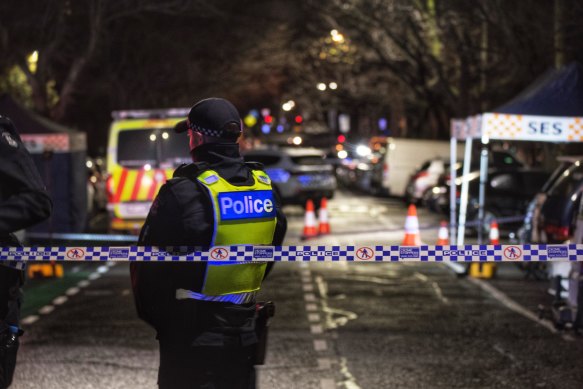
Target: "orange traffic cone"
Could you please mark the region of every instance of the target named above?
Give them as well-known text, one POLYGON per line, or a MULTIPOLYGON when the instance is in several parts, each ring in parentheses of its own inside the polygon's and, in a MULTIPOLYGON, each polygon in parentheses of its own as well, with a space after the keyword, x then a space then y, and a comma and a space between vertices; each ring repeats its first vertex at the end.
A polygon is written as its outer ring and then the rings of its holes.
POLYGON ((330 226, 328 218, 327 204, 327 200, 325 196, 321 200, 319 212, 319 225, 318 230, 319 234, 330 234, 330 226))
POLYGON ((491 223, 490 227, 490 231, 489 235, 490 245, 500 245, 499 234, 498 223, 494 219, 491 223))
POLYGON ((436 245, 449 245, 449 241, 448 224, 445 220, 440 223, 440 227, 438 233, 438 239, 436 245))
POLYGON ((316 224, 315 220, 314 205, 312 200, 308 199, 306 203, 305 223, 302 238, 304 239, 316 236, 317 234, 316 224))
POLYGON ((411 204, 409 206, 405 224, 405 235, 404 239, 402 243, 403 246, 419 246, 421 243, 419 232, 419 226, 416 209, 415 205, 411 204))

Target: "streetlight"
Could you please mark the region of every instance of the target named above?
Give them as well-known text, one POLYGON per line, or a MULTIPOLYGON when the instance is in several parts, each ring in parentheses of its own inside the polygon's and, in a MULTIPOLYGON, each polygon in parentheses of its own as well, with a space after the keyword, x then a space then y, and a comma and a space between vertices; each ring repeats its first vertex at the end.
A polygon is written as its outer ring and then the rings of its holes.
POLYGON ((28 67, 31 73, 35 73, 37 69, 37 66, 39 54, 38 51, 35 51, 32 53, 27 57, 28 67))
POLYGON ((295 106, 295 102, 292 100, 290 100, 288 101, 282 105, 282 109, 287 112, 294 108, 295 106))
POLYGON ((332 37, 332 40, 337 43, 343 43, 345 39, 344 36, 335 29, 332 29, 330 33, 332 37))

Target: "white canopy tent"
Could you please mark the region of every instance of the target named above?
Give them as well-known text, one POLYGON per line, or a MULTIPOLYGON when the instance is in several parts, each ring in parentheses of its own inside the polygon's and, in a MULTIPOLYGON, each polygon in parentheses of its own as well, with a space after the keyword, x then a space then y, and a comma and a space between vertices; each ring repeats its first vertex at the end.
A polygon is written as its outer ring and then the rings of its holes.
MULTIPOLYGON (((482 144, 480 168, 480 209, 479 218, 481 227, 483 219, 483 210, 485 199, 485 184, 487 179, 488 163, 487 145, 490 140, 553 142, 583 142, 583 67, 578 63, 574 62, 562 68, 550 71, 536 81, 514 99, 492 112, 485 113, 464 119, 455 119, 451 121, 451 167, 455 166, 456 158, 455 146, 458 140, 466 140, 463 170, 463 176, 467 177, 470 171, 472 144, 473 139, 480 139, 482 144)), ((456 210, 455 169, 452 169, 450 184, 450 220, 452 244, 460 244, 464 243, 469 184, 467 179, 462 181, 457 239, 455 228, 456 210)))

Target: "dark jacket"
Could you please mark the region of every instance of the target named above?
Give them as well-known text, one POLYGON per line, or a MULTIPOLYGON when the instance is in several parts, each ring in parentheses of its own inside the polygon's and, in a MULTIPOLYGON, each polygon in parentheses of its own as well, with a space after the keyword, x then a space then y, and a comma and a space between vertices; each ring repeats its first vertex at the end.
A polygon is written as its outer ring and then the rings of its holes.
MULTIPOLYGON (((205 161, 179 167, 175 172, 173 178, 163 185, 154 202, 140 235, 139 244, 149 246, 210 246, 214 226, 213 205, 207 190, 195 179, 201 172, 207 169, 215 170, 219 175, 234 185, 251 185, 254 181, 250 170, 262 167, 246 164, 240 155, 237 144, 208 144, 195 149, 197 161, 205 161)), ((132 284, 139 316, 157 329, 159 333, 163 330, 163 325, 177 316, 185 304, 183 300, 177 301, 174 294, 178 288, 196 291, 201 291, 206 267, 206 263, 142 263, 136 262, 131 264, 132 284)), ((213 303, 191 300, 186 303, 191 306, 196 305, 195 312, 189 307, 189 315, 197 316, 197 327, 202 331, 204 327, 205 315, 223 303, 213 303)), ((286 219, 281 209, 280 201, 276 198, 277 225, 272 245, 282 245, 287 226, 286 219)))
POLYGON ((49 217, 52 207, 52 203, 30 155, 24 146, 13 124, 6 118, 0 116, 0 244, 15 244, 10 234, 38 223, 49 217))

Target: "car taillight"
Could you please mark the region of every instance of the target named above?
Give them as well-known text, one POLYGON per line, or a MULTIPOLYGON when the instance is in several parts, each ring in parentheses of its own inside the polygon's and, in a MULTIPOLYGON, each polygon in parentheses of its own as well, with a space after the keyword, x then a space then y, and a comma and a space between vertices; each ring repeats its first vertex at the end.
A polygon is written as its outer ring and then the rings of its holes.
POLYGON ((113 203, 114 199, 114 184, 113 177, 110 175, 109 175, 106 180, 106 187, 107 197, 108 203, 113 203))
POLYGON ((568 240, 570 237, 570 231, 569 227, 565 226, 559 226, 552 224, 548 224, 543 228, 547 234, 553 241, 562 242, 568 240))

